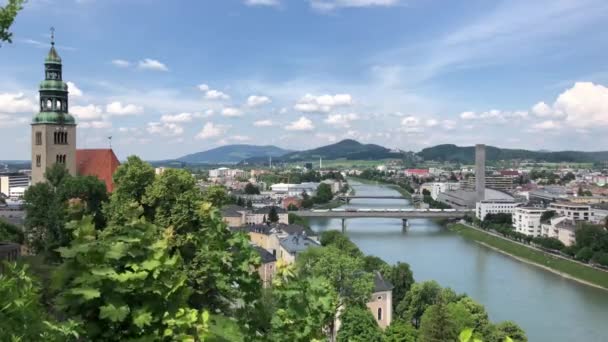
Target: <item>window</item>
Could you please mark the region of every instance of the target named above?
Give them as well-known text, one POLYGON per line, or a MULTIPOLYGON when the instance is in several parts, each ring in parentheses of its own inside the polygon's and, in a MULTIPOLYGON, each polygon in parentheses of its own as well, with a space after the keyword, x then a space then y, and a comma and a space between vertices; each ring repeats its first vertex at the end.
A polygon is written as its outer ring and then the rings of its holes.
POLYGON ((52 109, 52 102, 49 98, 46 102, 46 109, 52 109))
POLYGON ((56 163, 61 164, 65 164, 66 162, 66 155, 57 155, 56 158, 56 163))
POLYGON ((41 155, 36 155, 36 166, 39 167, 41 166, 41 155))
POLYGON ((382 308, 378 308, 377 313, 377 320, 380 321, 382 320, 382 308))
POLYGON ((36 132, 36 145, 42 145, 42 132, 36 132))

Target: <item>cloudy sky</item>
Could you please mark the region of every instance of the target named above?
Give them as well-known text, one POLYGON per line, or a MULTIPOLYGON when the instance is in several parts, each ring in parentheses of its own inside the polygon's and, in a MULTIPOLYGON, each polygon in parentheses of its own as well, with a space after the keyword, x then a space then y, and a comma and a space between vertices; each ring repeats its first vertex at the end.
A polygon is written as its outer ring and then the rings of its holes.
POLYGON ((79 120, 78 148, 108 147, 108 135, 120 159, 135 153, 147 159, 165 159, 232 143, 270 144, 295 149, 314 147, 348 138, 414 151, 443 142, 464 145, 483 143, 497 146, 536 149, 608 150, 608 0, 178 0, 30 0, 13 25, 14 43, 0 46, 0 159, 29 159, 30 121, 34 113, 38 85, 43 77, 43 61, 49 47, 49 27, 55 26, 58 49, 64 63, 64 79, 70 83, 70 111, 79 120))

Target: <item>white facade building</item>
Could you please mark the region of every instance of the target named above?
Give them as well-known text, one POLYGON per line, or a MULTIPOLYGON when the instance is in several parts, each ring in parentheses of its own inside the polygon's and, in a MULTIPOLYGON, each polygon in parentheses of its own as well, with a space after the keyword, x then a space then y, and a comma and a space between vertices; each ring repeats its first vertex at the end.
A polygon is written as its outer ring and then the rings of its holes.
POLYGON ((555 238, 559 240, 566 246, 570 246, 574 244, 576 240, 575 233, 576 227, 576 223, 575 221, 564 216, 560 216, 551 219, 550 223, 542 223, 542 236, 551 238, 555 238))
POLYGON ((476 203, 476 217, 480 220, 484 220, 487 214, 499 214, 497 213, 513 214, 515 210, 520 204, 515 202, 514 200, 485 200, 476 203))
POLYGON ((318 187, 319 183, 308 182, 310 183, 293 184, 279 183, 271 186, 271 190, 277 195, 290 196, 294 196, 299 197, 304 191, 310 196, 314 196, 318 187))
POLYGON ((31 182, 30 176, 26 174, 16 173, 11 173, 7 174, 0 174, 0 193, 4 194, 4 196, 13 198, 18 197, 17 194, 21 193, 20 199, 22 197, 22 193, 28 188, 31 182))
POLYGON ((515 209, 513 215, 513 226, 516 231, 523 234, 536 237, 542 235, 541 222, 541 218, 542 214, 546 211, 546 209, 540 208, 520 207, 515 209))
POLYGON ((558 216, 563 216, 569 219, 577 221, 579 220, 590 221, 592 220, 594 213, 589 205, 580 204, 564 202, 554 202, 549 205, 548 210, 554 210, 558 216))

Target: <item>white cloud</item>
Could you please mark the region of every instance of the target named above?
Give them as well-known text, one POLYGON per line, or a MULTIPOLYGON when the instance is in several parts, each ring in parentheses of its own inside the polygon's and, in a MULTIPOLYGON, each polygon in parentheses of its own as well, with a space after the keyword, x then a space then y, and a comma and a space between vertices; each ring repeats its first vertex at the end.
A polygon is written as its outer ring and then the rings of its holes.
POLYGON ((164 71, 168 71, 168 69, 166 65, 161 62, 157 60, 147 58, 143 60, 138 62, 138 68, 143 70, 164 71))
POLYGON ((503 111, 494 109, 484 112, 478 113, 470 111, 462 112, 459 117, 463 120, 484 120, 488 122, 496 122, 500 123, 505 122, 509 119, 524 119, 528 117, 528 111, 503 111))
POLYGON ((451 130, 455 129, 456 125, 456 121, 452 120, 443 120, 441 123, 442 127, 446 130, 451 130))
POLYGON ((222 115, 228 117, 239 117, 243 115, 242 111, 240 109, 232 107, 227 107, 222 110, 222 115))
POLYGON ((335 126, 348 128, 349 127, 351 122, 360 119, 358 115, 354 113, 350 113, 348 114, 332 114, 328 115, 327 119, 324 120, 325 123, 335 126))
POLYGON ((407 116, 401 120, 401 126, 403 126, 399 129, 401 132, 408 133, 420 133, 424 131, 424 127, 422 125, 422 121, 418 118, 414 116, 407 116))
POLYGON ((168 115, 162 115, 160 121, 166 123, 181 123, 188 122, 192 121, 194 115, 191 113, 181 113, 173 115, 166 114, 168 115))
POLYGON ((129 61, 120 59, 114 59, 113 61, 112 59, 112 64, 115 66, 122 68, 126 68, 130 66, 131 64, 129 61))
POLYGON ((139 114, 143 112, 143 107, 132 104, 127 104, 123 106, 123 105, 120 101, 116 101, 106 105, 106 111, 107 113, 119 116, 123 116, 139 114))
POLYGON ((273 126, 273 121, 271 120, 265 119, 267 120, 259 120, 254 122, 253 125, 256 127, 268 127, 273 126))
POLYGON ((278 6, 280 5, 280 1, 278 0, 245 0, 244 3, 248 6, 278 6))
POLYGON ((312 113, 325 113, 329 112, 336 107, 346 106, 350 106, 353 102, 351 94, 346 94, 326 95, 316 96, 309 94, 307 94, 299 100, 294 107, 294 109, 301 112, 312 113))
POLYGON ((207 122, 204 126, 202 130, 197 134, 195 138, 198 139, 206 139, 213 138, 221 136, 226 132, 227 128, 226 126, 218 125, 216 125, 211 122, 207 122))
POLYGON ((246 136, 239 135, 236 135, 229 137, 230 140, 242 142, 246 141, 250 141, 251 139, 250 137, 246 136))
POLYGON ((100 106, 96 106, 92 104, 85 106, 72 106, 70 109, 70 113, 75 115, 79 120, 98 120, 102 117, 103 111, 100 106))
POLYGON ((9 115, 0 113, 0 128, 7 128, 29 123, 31 119, 27 118, 15 118, 9 115))
POLYGON ((322 11, 330 11, 339 8, 343 8, 354 7, 359 8, 364 7, 381 6, 385 7, 392 6, 399 4, 401 0, 310 0, 310 4, 314 9, 322 11))
POLYGON ((146 129, 150 134, 158 134, 164 136, 177 136, 182 135, 184 131, 183 127, 174 123, 149 122, 146 129))
POLYGON ((231 97, 230 96, 220 91, 211 89, 213 90, 208 90, 205 95, 205 98, 212 100, 227 100, 231 97))
POLYGON ((81 128, 86 129, 90 128, 95 129, 105 129, 113 127, 110 121, 86 121, 88 122, 83 122, 79 123, 78 127, 81 128))
POLYGON ((315 128, 311 120, 303 116, 297 120, 291 123, 285 127, 286 130, 295 131, 310 131, 314 129, 315 128))
POLYGON ((428 119, 425 121, 425 125, 429 127, 434 127, 438 125, 439 125, 439 121, 435 119, 428 119))
POLYGON ((69 95, 72 97, 80 97, 84 94, 83 93, 73 82, 68 81, 66 83, 68 87, 69 95))
POLYGON ((556 121, 551 120, 547 120, 533 125, 532 128, 534 131, 549 130, 555 130, 561 128, 561 123, 556 121))
POLYGON ((37 107, 33 101, 29 99, 22 93, 0 93, 0 111, 7 113, 14 113, 29 112, 33 111, 37 109, 37 107))
POLYGON ((272 102, 270 98, 266 96, 250 95, 247 100, 247 105, 250 107, 256 107, 271 103, 272 102))
POLYGON ((551 107, 549 106, 544 102, 540 102, 538 103, 532 107, 532 113, 539 117, 546 117, 551 116, 553 115, 553 111, 551 107))
POLYGON ((554 105, 554 111, 566 114, 566 122, 570 125, 577 128, 586 128, 598 126, 608 126, 608 88, 602 85, 596 84, 589 82, 577 82, 573 87, 560 94, 554 105))
POLYGON ((221 91, 213 89, 210 88, 209 85, 205 84, 201 84, 197 86, 199 90, 203 92, 205 94, 205 98, 211 100, 226 100, 230 99, 230 96, 221 91))

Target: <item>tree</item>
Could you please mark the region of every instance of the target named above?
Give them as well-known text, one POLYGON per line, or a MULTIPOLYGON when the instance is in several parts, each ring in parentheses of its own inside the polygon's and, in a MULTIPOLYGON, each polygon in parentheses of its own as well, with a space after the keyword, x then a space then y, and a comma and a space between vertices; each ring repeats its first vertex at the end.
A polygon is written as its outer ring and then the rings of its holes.
POLYGON ((546 211, 541 214, 541 219, 540 217, 541 222, 549 222, 550 220, 551 219, 556 216, 557 212, 553 210, 550 210, 546 211))
POLYGON ((391 267, 385 261, 378 257, 370 255, 363 256, 364 264, 364 270, 371 273, 375 272, 379 272, 388 279, 388 275, 390 274, 391 267))
POLYGON ((395 311, 399 302, 405 298, 406 294, 410 289, 414 283, 413 273, 410 268, 409 264, 401 262, 396 263, 398 264, 392 266, 389 273, 384 276, 394 285, 393 292, 393 311, 395 311))
POLYGON ((252 195, 259 195, 260 193, 260 192, 259 188, 250 183, 247 183, 244 189, 245 193, 245 194, 252 195))
POLYGON ((527 342, 528 340, 526 335, 524 331, 516 324, 510 321, 505 321, 493 326, 492 325, 491 333, 486 338, 486 342, 501 342, 506 341, 507 337, 511 338, 513 342, 527 342))
POLYGON ((575 256, 575 259, 584 262, 589 262, 589 261, 593 256, 594 253, 591 247, 584 247, 578 251, 575 256))
POLYGON ((455 341, 457 338, 460 331, 457 326, 455 321, 448 308, 448 301, 443 294, 438 296, 436 303, 428 307, 422 316, 421 320, 419 340, 421 342, 434 342, 455 341))
POLYGON ((23 6, 26 2, 26 0, 9 0, 4 7, 0 7, 0 42, 5 42, 12 43, 12 34, 9 30, 15 19, 19 11, 23 9, 23 6))
POLYGON ((60 324, 49 317, 41 303, 41 297, 38 283, 30 275, 26 266, 19 266, 15 263, 3 263, 0 275, 0 297, 2 301, 0 308, 0 340, 5 341, 77 341, 79 336, 77 323, 71 320, 60 324))
POLYGON ((322 232, 320 238, 320 242, 322 246, 333 246, 341 250, 345 253, 351 256, 356 257, 362 257, 363 254, 356 245, 340 232, 335 230, 331 230, 322 232))
POLYGON ((417 342, 418 332, 410 323, 400 319, 393 319, 393 320, 389 327, 385 330, 384 337, 384 342, 417 342))
POLYGON ((476 302, 471 298, 467 296, 463 297, 465 298, 460 299, 457 303, 465 308, 470 315, 471 320, 471 324, 466 328, 472 328, 476 332, 486 334, 489 326, 491 325, 488 314, 486 311, 484 306, 476 302))
POLYGON ((317 203, 326 203, 330 201, 333 197, 333 195, 330 184, 322 183, 317 187, 316 195, 314 201, 317 203))
POLYGON ((295 272, 293 266, 284 266, 279 264, 276 275, 273 281, 274 312, 271 319, 271 330, 268 335, 271 341, 292 341, 297 342, 320 341, 326 337, 325 329, 333 323, 335 306, 337 301, 337 295, 328 281, 322 277, 314 276, 310 277, 301 275, 295 272))
POLYGON ((426 309, 430 306, 436 303, 438 297, 442 290, 438 283, 434 281, 429 281, 421 283, 415 283, 399 303, 396 312, 398 317, 412 322, 416 328, 420 328, 420 320, 426 309))
POLYGON ((272 222, 273 223, 277 223, 279 220, 279 218, 276 207, 272 206, 270 210, 268 216, 268 221, 272 222))
POLYGON ((423 196, 431 196, 431 192, 427 189, 423 189, 422 192, 423 196))
POLYGON ((338 342, 383 342, 383 335, 381 330, 378 325, 374 316, 367 307, 357 306, 347 306, 346 308, 340 317, 341 321, 341 326, 336 338, 338 342))
POLYGON ((78 199, 85 203, 82 209, 75 218, 80 219, 85 215, 91 215, 93 218, 97 228, 102 228, 105 224, 105 218, 102 211, 103 205, 108 199, 108 195, 105 183, 94 176, 79 176, 75 177, 67 177, 63 182, 59 190, 60 192, 59 197, 64 200, 78 199))
POLYGON ((251 199, 249 199, 248 201, 247 199, 246 206, 248 209, 252 209, 253 207, 253 203, 251 199))
POLYGON ((67 314, 81 320, 88 339, 112 341, 131 339, 158 341, 168 338, 197 340, 204 338, 207 328, 208 315, 188 307, 187 302, 191 290, 187 285, 187 275, 181 269, 182 258, 169 252, 173 235, 171 229, 164 230, 139 218, 142 212, 132 211, 126 225, 113 225, 97 232, 90 217, 69 224, 75 237, 69 247, 61 247, 59 251, 64 261, 56 273, 56 284, 59 291, 58 306, 67 314))
POLYGON ((299 210, 298 206, 292 203, 290 203, 287 208, 288 211, 297 211, 299 210))
POLYGON ((0 218, 0 242, 11 242, 21 244, 23 244, 25 238, 22 230, 16 226, 3 221, 0 218))

